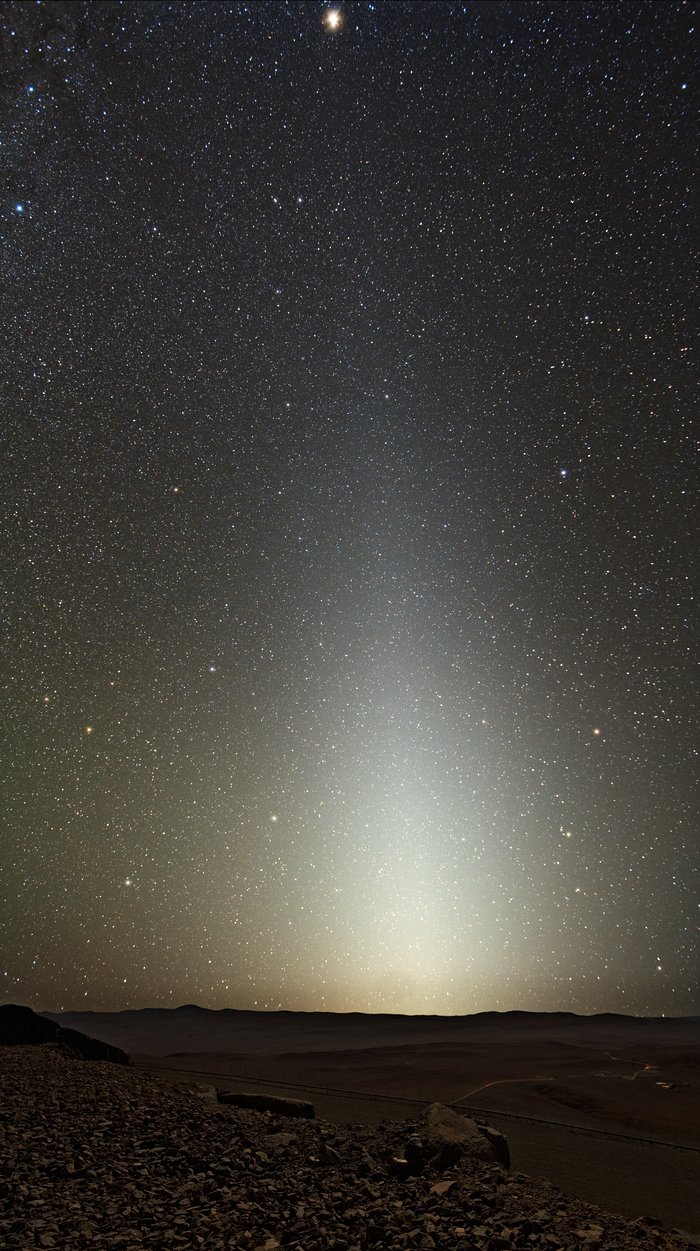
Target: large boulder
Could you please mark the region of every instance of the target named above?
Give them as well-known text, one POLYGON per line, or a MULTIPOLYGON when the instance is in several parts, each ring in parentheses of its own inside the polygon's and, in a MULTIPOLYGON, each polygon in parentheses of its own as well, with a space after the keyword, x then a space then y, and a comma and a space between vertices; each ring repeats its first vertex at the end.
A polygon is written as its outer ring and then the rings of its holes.
POLYGON ((447 1106, 437 1103, 429 1106, 424 1114, 427 1125, 428 1154, 433 1157, 436 1167, 441 1171, 453 1165, 463 1157, 501 1164, 507 1168, 509 1164, 508 1146, 505 1137, 489 1127, 483 1127, 470 1118, 460 1115, 447 1106))
POLYGON ((0 1005, 0 1046, 36 1046, 46 1044, 60 1045, 84 1059, 105 1061, 125 1065, 130 1063, 128 1055, 119 1049, 74 1030, 62 1028, 54 1022, 34 1012, 28 1007, 12 1004, 0 1005))
POLYGON ((244 1092, 237 1092, 222 1090, 217 1090, 217 1094, 219 1103, 275 1113, 279 1115, 301 1118, 314 1119, 317 1114, 314 1105, 301 1100, 262 1093, 244 1092))

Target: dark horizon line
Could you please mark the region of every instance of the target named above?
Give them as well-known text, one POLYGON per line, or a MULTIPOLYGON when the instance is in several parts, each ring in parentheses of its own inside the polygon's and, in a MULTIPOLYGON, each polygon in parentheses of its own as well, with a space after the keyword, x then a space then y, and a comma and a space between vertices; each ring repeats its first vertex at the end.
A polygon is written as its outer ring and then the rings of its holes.
POLYGON ((518 1009, 500 1010, 494 1009, 471 1013, 457 1013, 451 1014, 347 1011, 290 1009, 244 1008, 227 1007, 221 1008, 207 1008, 195 1003, 187 1003, 173 1007, 152 1007, 117 1009, 62 1009, 58 1011, 43 1009, 32 1009, 40 1015, 49 1017, 64 1016, 127 1016, 149 1015, 157 1013, 193 1013, 210 1015, 233 1014, 240 1016, 275 1016, 284 1017, 297 1016, 311 1018, 329 1017, 344 1018, 389 1018, 401 1020, 462 1021, 489 1018, 569 1018, 583 1020, 619 1019, 625 1021, 660 1021, 664 1020, 687 1021, 700 1021, 700 1013, 651 1015, 608 1011, 585 1013, 568 1010, 528 1010, 518 1009))

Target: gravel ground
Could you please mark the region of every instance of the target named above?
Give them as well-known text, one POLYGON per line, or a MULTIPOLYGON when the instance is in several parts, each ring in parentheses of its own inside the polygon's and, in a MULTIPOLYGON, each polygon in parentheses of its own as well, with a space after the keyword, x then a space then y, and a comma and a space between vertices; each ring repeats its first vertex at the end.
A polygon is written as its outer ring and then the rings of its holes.
POLYGON ((546 1181, 504 1171, 500 1166, 464 1160, 440 1175, 431 1168, 402 1180, 392 1174, 392 1157, 402 1157, 408 1138, 425 1133, 421 1121, 341 1128, 316 1120, 297 1120, 209 1103, 184 1090, 130 1069, 78 1060, 54 1046, 0 1048, 0 1247, 5 1251, 100 1249, 176 1251, 193 1248, 233 1251, 367 1251, 584 1251, 687 1251, 688 1242, 680 1233, 663 1231, 646 1219, 631 1222, 563 1194, 546 1181))

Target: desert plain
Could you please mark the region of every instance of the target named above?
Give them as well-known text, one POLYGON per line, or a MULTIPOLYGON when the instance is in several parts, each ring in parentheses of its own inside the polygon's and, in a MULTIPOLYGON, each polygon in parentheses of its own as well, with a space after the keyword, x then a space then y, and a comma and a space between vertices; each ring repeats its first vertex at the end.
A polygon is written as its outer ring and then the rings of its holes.
POLYGON ((312 1101, 323 1119, 340 1124, 369 1124, 415 1116, 419 1103, 447 1102, 490 1122, 508 1136, 513 1169, 549 1179, 564 1191, 631 1218, 643 1214, 700 1236, 700 1018, 640 1018, 611 1015, 584 1017, 566 1013, 486 1013, 463 1017, 423 1017, 319 1013, 211 1011, 193 1005, 173 1010, 146 1009, 132 1012, 44 1014, 61 1024, 122 1048, 137 1063, 171 1081, 208 1081, 220 1088, 285 1093, 312 1101))

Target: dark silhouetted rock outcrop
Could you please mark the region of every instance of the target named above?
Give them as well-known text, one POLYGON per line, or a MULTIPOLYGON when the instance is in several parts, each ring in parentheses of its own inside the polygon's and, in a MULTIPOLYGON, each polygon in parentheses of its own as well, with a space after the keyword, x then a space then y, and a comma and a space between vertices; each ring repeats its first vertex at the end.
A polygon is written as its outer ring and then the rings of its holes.
POLYGON ((12 1004, 0 1005, 0 1046, 36 1046, 46 1044, 61 1045, 86 1060, 97 1060, 126 1065, 130 1063, 128 1056, 118 1048, 89 1037, 75 1030, 62 1028, 54 1022, 34 1012, 28 1007, 12 1004))

